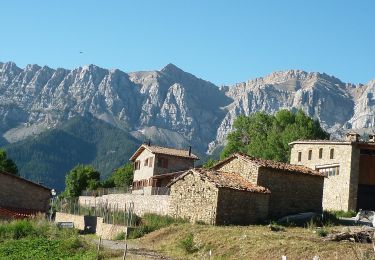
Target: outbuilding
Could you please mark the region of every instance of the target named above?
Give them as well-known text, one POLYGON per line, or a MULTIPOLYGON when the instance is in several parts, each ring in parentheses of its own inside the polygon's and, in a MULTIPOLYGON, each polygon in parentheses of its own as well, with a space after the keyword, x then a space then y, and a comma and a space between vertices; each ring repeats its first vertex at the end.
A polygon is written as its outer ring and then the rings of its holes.
POLYGON ((236 224, 249 224, 258 222, 266 219, 268 214, 270 191, 266 188, 254 184, 247 180, 239 174, 212 170, 200 169, 190 169, 175 179, 168 185, 171 189, 170 194, 170 215, 188 219, 192 222, 203 222, 209 224, 223 225, 236 224))

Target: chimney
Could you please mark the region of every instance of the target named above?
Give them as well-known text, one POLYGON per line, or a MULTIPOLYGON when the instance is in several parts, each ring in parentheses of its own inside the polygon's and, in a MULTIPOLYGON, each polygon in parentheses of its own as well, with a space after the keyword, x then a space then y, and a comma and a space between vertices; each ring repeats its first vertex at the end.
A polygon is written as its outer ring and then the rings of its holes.
POLYGON ((368 142, 371 143, 375 143, 375 134, 369 134, 369 138, 368 142))
POLYGON ((354 132, 350 132, 346 134, 346 141, 351 142, 359 142, 360 135, 358 133, 354 132))
POLYGON ((191 156, 192 147, 190 145, 189 148, 189 156, 191 156))
POLYGON ((151 146, 151 140, 149 138, 148 142, 148 146, 151 146))

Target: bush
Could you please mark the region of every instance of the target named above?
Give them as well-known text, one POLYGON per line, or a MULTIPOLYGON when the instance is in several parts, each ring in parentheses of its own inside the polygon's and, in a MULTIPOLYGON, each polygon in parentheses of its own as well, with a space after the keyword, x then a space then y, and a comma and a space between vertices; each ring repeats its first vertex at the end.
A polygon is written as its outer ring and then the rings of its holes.
POLYGON ((199 250, 198 249, 194 242, 194 235, 191 233, 189 233, 184 239, 180 240, 179 244, 181 248, 183 248, 186 252, 190 254, 195 252, 199 250))
POLYGON ((356 212, 351 210, 350 211, 346 211, 341 210, 337 211, 329 211, 329 213, 333 215, 337 218, 349 218, 354 217, 356 216, 356 212))
POLYGON ((318 236, 322 237, 326 237, 328 234, 329 233, 328 230, 327 230, 323 228, 319 229, 317 231, 318 236))
POLYGON ((125 234, 126 233, 122 232, 118 234, 117 234, 115 238, 115 240, 124 240, 125 238, 125 234))
POLYGON ((148 233, 150 233, 156 230, 169 226, 173 224, 186 223, 186 220, 179 218, 175 218, 168 216, 164 216, 148 213, 150 214, 145 214, 141 220, 139 225, 135 229, 130 232, 129 237, 130 238, 132 239, 141 237, 148 233))

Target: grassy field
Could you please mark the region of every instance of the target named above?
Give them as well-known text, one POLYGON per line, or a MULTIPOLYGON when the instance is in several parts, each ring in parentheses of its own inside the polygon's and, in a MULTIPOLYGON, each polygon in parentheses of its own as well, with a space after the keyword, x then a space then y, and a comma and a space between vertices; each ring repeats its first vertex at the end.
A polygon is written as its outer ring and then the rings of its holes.
MULTIPOLYGON (((9 222, 0 222, 0 259, 14 260, 29 259, 47 259, 51 260, 56 259, 98 259, 96 248, 81 238, 76 230, 63 229, 59 229, 54 225, 49 223, 41 219, 31 221, 21 220, 9 222)), ((101 251, 99 257, 99 259, 109 259, 118 256, 118 252, 101 251)))
MULTIPOLYGON (((349 242, 325 242, 319 235, 316 228, 286 227, 284 231, 276 232, 272 231, 266 226, 248 226, 244 227, 234 226, 220 227, 204 225, 176 224, 151 233, 141 238, 139 242, 148 248, 157 250, 163 254, 178 259, 209 259, 209 253, 211 249, 212 256, 211 259, 281 259, 282 255, 287 256, 287 259, 313 259, 314 256, 318 256, 320 260, 325 259, 375 259, 375 255, 374 250, 371 244, 361 244, 349 242)), ((341 230, 343 227, 329 227, 327 231, 336 230, 341 230)))

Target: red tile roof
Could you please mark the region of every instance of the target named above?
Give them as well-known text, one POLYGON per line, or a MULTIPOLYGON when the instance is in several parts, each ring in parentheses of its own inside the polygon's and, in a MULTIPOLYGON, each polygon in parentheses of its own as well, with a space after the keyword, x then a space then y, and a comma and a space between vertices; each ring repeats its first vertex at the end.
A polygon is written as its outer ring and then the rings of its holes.
POLYGON ((155 154, 161 154, 179 157, 186 158, 194 160, 199 160, 199 157, 195 155, 192 152, 189 156, 189 150, 178 149, 174 148, 165 147, 150 145, 142 144, 132 156, 131 156, 130 160, 133 161, 137 158, 142 151, 146 149, 155 154))
POLYGON ((37 215, 38 213, 42 213, 40 211, 36 210, 26 209, 16 208, 4 207, 0 207, 0 218, 11 219, 20 219, 33 217, 37 215))
POLYGON ((170 183, 167 185, 170 186, 183 178, 189 174, 196 174, 200 176, 202 180, 205 180, 214 184, 218 188, 228 188, 230 189, 246 191, 258 193, 271 193, 267 188, 253 184, 238 174, 234 173, 225 172, 210 170, 199 168, 200 169, 195 168, 188 171, 181 175, 170 183))
POLYGON ((310 175, 320 177, 325 177, 323 174, 317 171, 305 166, 295 165, 287 163, 279 162, 271 160, 267 160, 254 157, 245 154, 239 153, 235 153, 213 166, 212 169, 216 169, 220 166, 235 158, 238 158, 250 163, 252 163, 260 167, 261 167, 280 170, 291 173, 298 174, 298 173, 310 175))

